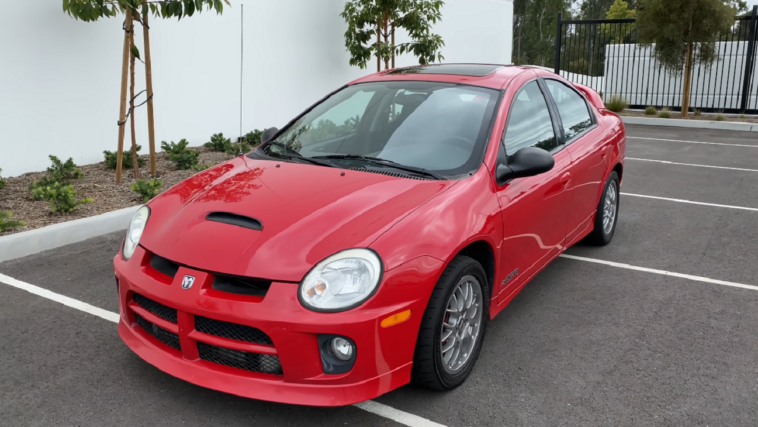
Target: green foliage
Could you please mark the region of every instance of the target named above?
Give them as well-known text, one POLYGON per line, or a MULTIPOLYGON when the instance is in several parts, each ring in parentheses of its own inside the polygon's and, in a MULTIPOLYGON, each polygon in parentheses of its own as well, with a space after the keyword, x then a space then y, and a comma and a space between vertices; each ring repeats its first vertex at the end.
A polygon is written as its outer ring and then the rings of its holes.
MULTIPOLYGON (((111 169, 117 169, 117 153, 115 152, 106 151, 104 151, 105 163, 106 166, 111 169)), ((122 168, 126 169, 130 169, 133 167, 132 156, 132 150, 127 150, 123 152, 122 163, 122 168)), ((145 166, 145 160, 138 157, 138 163, 139 167, 145 166)), ((141 150, 141 146, 137 144, 137 154, 141 150)))
MULTIPOLYGON (((741 119, 746 119, 746 116, 743 114, 742 114, 738 117, 741 119)), ((0 188, 2 188, 1 185, 0 188)))
POLYGON ((225 149, 226 154, 233 155, 231 156, 236 156, 242 153, 248 153, 251 149, 250 145, 244 140, 239 143, 230 143, 226 150, 225 149))
MULTIPOLYGON (((115 17, 120 12, 125 12, 128 8, 137 12, 142 4, 142 0, 63 0, 63 8, 64 12, 75 18, 88 22, 97 20, 101 18, 115 17)), ((220 15, 223 11, 223 4, 230 5, 229 0, 151 0, 148 5, 142 7, 141 13, 145 15, 149 13, 156 17, 167 18, 175 17, 179 19, 207 10, 214 10, 220 15)))
POLYGON ((653 106, 649 106, 645 109, 644 114, 647 115, 653 116, 657 114, 657 109, 653 106))
POLYGON ((25 223, 20 221, 16 221, 9 219, 13 216, 12 212, 0 211, 0 233, 10 230, 17 227, 25 225, 25 223))
POLYGON ((211 136, 210 141, 204 144, 204 146, 214 151, 225 152, 229 151, 232 144, 231 139, 224 137, 223 133, 219 133, 211 136))
POLYGON ((670 112, 668 108, 663 108, 662 110, 658 112, 658 117, 667 119, 671 117, 671 116, 670 112))
MULTIPOLYGON (((1 179, 0 180, 0 189, 1 189, 6 186, 6 181, 1 179)), ((0 169, 0 174, 2 171, 2 169, 0 169)))
POLYGON ((717 114, 714 116, 714 120, 717 121, 723 121, 725 120, 725 116, 722 114, 717 114))
POLYGON ((445 59, 439 50, 445 45, 441 36, 432 33, 432 26, 442 18, 440 9, 445 3, 441 0, 348 0, 341 15, 349 27, 344 35, 346 48, 350 55, 350 65, 367 68, 370 60, 378 57, 383 61, 385 69, 390 67, 390 61, 396 56, 411 52, 418 60, 421 65, 445 59), (410 42, 397 44, 393 43, 393 32, 402 28, 409 35, 410 42))
POLYGON ((131 187, 132 191, 137 193, 141 196, 144 203, 146 203, 153 198, 159 194, 161 187, 163 183, 157 179, 152 179, 148 181, 138 180, 133 183, 131 187))
POLYGON ((49 157, 53 164, 47 170, 48 175, 55 181, 60 182, 66 182, 83 177, 81 170, 77 167, 71 157, 64 163, 55 156, 51 155, 49 157))
MULTIPOLYGON (((563 12, 563 19, 571 19, 570 9, 573 2, 565 0, 514 0, 514 22, 513 63, 518 64, 526 64, 553 67, 555 56, 555 42, 557 22, 557 16, 558 12, 563 12)), ((588 56, 577 53, 576 58, 583 58, 588 56)), ((583 33, 579 39, 583 40, 588 39, 583 33)), ((583 74, 587 73, 587 68, 583 68, 583 74)), ((603 14, 607 9, 602 9, 603 14)))
POLYGON ((628 102, 622 97, 618 95, 613 95, 610 99, 605 105, 606 109, 616 113, 620 113, 628 107, 628 102))
POLYGON ((698 109, 695 109, 694 114, 694 116, 698 117, 702 116, 702 111, 698 109))
POLYGON ((244 140, 252 147, 256 147, 261 144, 262 136, 264 132, 263 130, 256 129, 253 131, 249 132, 245 135, 244 140))
POLYGON ((74 211, 79 205, 93 202, 93 198, 78 199, 76 189, 70 184, 64 184, 60 182, 54 182, 53 184, 45 186, 38 186, 33 191, 33 196, 35 199, 48 201, 50 208, 53 213, 68 213, 74 211))
POLYGON ((199 172, 206 170, 214 166, 215 166, 215 164, 203 165, 198 165, 200 164, 193 166, 193 169, 199 172))
POLYGON ((190 169, 197 165, 198 160, 200 153, 194 150, 188 148, 188 143, 184 138, 178 143, 171 142, 171 143, 162 142, 161 146, 163 150, 169 154, 169 160, 175 163, 177 169, 184 170, 190 169))
MULTIPOLYGON (((635 23, 617 25, 605 24, 601 25, 601 32, 608 42, 616 44, 621 43, 627 35, 631 34, 635 27, 635 23)), ((623 0, 615 0, 607 12, 605 18, 608 19, 624 19, 635 18, 636 14, 636 11, 632 9, 630 11, 628 2, 623 0)))

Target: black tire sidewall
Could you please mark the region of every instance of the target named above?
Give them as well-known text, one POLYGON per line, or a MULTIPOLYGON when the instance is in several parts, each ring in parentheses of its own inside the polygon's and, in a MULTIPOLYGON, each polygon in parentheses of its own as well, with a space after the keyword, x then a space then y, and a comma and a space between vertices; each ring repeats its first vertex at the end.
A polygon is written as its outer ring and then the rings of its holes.
POLYGON ((603 244, 608 244, 612 239, 618 224, 618 215, 620 207, 620 203, 621 199, 620 194, 619 178, 617 172, 613 171, 610 175, 606 183, 598 204, 596 215, 595 223, 596 237, 599 242, 603 244), (612 182, 615 182, 616 186, 616 209, 614 223, 610 232, 606 233, 603 227, 603 209, 606 196, 612 182))

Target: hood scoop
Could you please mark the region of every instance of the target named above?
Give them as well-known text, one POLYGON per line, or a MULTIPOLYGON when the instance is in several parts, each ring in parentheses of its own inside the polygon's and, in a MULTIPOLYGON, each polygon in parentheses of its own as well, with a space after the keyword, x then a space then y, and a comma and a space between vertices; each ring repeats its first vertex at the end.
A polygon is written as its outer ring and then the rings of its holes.
POLYGON ((206 220, 216 222, 223 223, 236 226, 253 230, 261 231, 263 227, 262 222, 254 218, 231 213, 225 212, 212 212, 206 216, 206 220))

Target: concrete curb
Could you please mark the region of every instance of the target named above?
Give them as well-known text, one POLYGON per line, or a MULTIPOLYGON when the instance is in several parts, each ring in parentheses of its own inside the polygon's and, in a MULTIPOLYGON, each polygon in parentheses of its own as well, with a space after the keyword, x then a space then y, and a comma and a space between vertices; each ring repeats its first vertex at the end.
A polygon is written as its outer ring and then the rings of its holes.
POLYGON ((745 123, 709 121, 699 120, 667 119, 621 116, 624 123, 637 125, 656 126, 678 127, 687 128, 710 129, 751 132, 758 132, 758 124, 745 123))
POLYGON ((0 237, 0 262, 15 259, 78 242, 109 233, 126 229, 132 216, 140 206, 135 206, 91 217, 56 224, 42 228, 0 237))

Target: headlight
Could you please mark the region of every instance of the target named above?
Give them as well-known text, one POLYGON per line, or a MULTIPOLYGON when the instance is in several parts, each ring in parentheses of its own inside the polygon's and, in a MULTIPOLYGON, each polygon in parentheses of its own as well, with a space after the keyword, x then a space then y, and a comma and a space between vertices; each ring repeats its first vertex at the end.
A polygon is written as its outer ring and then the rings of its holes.
POLYGON ((124 243, 122 251, 122 255, 125 260, 130 259, 137 247, 147 222, 150 215, 150 210, 147 206, 143 206, 135 213, 130 223, 124 243))
POLYGON ((382 263, 377 254, 369 249, 350 249, 331 256, 317 264, 305 277, 300 286, 299 293, 299 298, 304 307, 315 311, 326 312, 344 311, 356 307, 373 295, 381 279, 382 273, 382 263))

